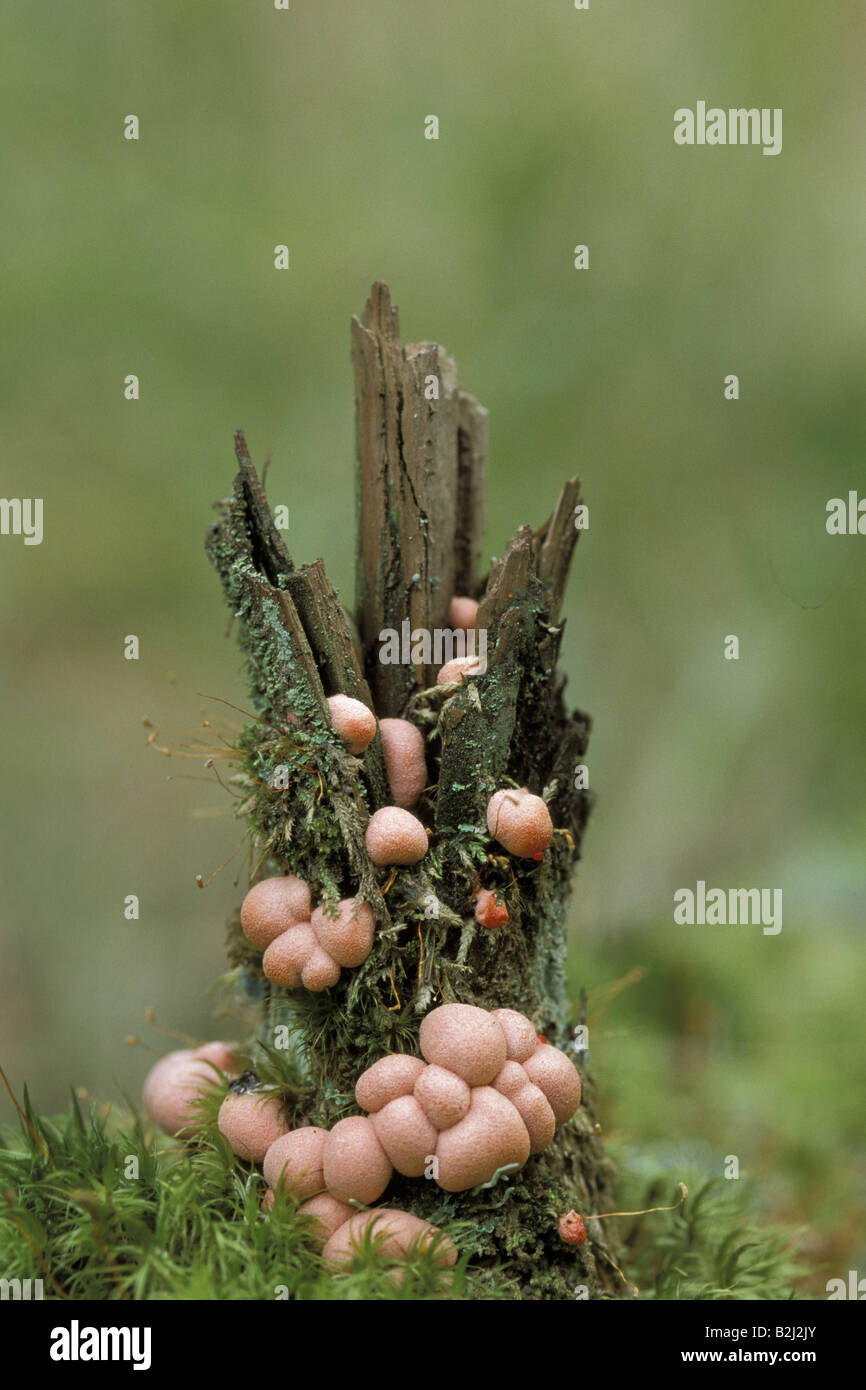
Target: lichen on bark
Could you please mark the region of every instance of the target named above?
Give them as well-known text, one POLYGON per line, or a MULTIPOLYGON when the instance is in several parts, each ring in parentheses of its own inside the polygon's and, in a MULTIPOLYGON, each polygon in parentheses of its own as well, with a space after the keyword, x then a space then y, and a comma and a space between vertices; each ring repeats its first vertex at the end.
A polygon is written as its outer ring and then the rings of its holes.
POLYGON ((371 902, 378 927, 369 959, 321 995, 272 988, 236 920, 230 930, 230 957, 249 994, 263 998, 262 1044, 269 1048, 274 1028, 287 1023, 309 1085, 291 1100, 293 1122, 329 1123, 356 1110, 352 1091, 359 1072, 389 1051, 415 1051, 423 1013, 446 1000, 521 1010, 550 1042, 569 1051, 581 1071, 585 1095, 577 1114, 523 1170, 479 1191, 446 1195, 434 1183, 395 1177, 387 1200, 437 1222, 459 1220, 474 1261, 525 1298, 573 1298, 578 1285, 595 1297, 627 1294, 618 1254, 598 1223, 590 1222, 586 1245, 566 1247, 557 1234, 557 1218, 572 1207, 588 1216, 609 1206, 613 1170, 598 1136, 595 1083, 572 1038, 578 1015, 566 992, 566 910, 589 808, 588 793, 573 784, 589 737, 590 717, 566 707, 557 658, 563 632, 561 604, 577 533, 578 478, 565 484, 548 521, 536 531, 522 525, 485 578, 480 571, 487 412, 460 387, 455 364, 436 343, 400 346, 398 319, 386 286, 375 284, 363 315, 352 323, 358 442, 357 630, 340 607, 321 560, 298 569, 279 535, 242 435, 235 436, 239 472, 206 543, 237 624, 257 717, 238 742, 241 813, 249 818, 255 874, 293 872, 310 882, 317 902, 358 895, 371 902), (329 725, 326 698, 339 692, 359 698, 381 716, 410 717, 426 735, 428 786, 416 810, 431 834, 428 854, 420 864, 392 872, 374 869, 363 845, 367 817, 390 800, 379 738, 359 760, 348 755, 329 725), (458 686, 436 686, 434 666, 381 662, 379 634, 409 619, 413 631, 443 629, 453 592, 479 598, 478 625, 487 631, 488 669, 458 686), (522 785, 546 799, 555 828, 554 842, 540 862, 509 857, 489 836, 484 809, 493 790, 522 785), (489 931, 474 921, 473 899, 482 885, 503 897, 510 915, 506 928, 489 931))

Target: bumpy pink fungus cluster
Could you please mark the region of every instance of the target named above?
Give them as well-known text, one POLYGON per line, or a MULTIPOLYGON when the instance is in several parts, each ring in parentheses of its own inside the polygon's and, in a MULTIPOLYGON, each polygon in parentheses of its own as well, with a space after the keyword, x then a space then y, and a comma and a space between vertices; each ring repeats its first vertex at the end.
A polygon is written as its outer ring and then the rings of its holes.
POLYGON ((210 1042, 198 1048, 177 1050, 165 1055, 149 1071, 144 1084, 143 1099, 146 1112, 156 1125, 174 1137, 193 1133, 201 1126, 200 1101, 209 1086, 218 1082, 220 1073, 229 1076, 237 1075, 239 1064, 230 1043, 210 1042))
POLYGON ((548 809, 542 798, 529 792, 527 788, 517 789, 502 789, 495 792, 489 801, 487 809, 487 822, 489 833, 510 853, 519 857, 540 859, 553 838, 553 826, 548 809))
POLYGON ((431 1174, 445 1191, 459 1192, 491 1180, 501 1168, 521 1168, 532 1153, 541 1152, 552 1140, 556 1126, 571 1118, 580 1103, 581 1085, 577 1069, 563 1052, 539 1040, 529 1019, 512 1009, 488 1011, 470 1005, 448 1004, 433 1010, 422 1022, 419 1041, 424 1060, 399 1053, 385 1056, 359 1076, 355 1092, 357 1104, 370 1114, 341 1119, 329 1132, 312 1126, 291 1131, 276 1140, 264 1159, 265 1180, 304 1200, 324 1190, 342 1202, 374 1203, 384 1191, 395 1169, 408 1178, 431 1174))
POLYGON ((264 951, 262 966, 265 974, 272 982, 289 989, 302 985, 315 993, 336 984, 342 969, 360 965, 369 954, 373 944, 375 920, 372 910, 367 903, 354 899, 340 900, 336 917, 329 917, 322 906, 311 911, 310 887, 296 876, 264 879, 248 892, 241 909, 241 927, 251 942, 264 951))

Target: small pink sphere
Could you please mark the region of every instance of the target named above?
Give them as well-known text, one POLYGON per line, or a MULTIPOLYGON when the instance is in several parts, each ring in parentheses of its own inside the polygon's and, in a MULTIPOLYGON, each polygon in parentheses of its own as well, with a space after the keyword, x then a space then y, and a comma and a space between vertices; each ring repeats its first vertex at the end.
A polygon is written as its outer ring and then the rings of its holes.
POLYGON ((437 675, 437 685, 443 685, 453 683, 463 684, 464 680, 484 673, 486 666, 485 662, 477 656, 466 656, 455 658, 442 666, 437 675))
POLYGON ((408 865, 418 862, 426 855, 428 847, 427 835, 423 824, 407 810, 394 806, 389 806, 376 811, 369 821, 365 836, 365 843, 372 862, 377 866, 408 865))
POLYGON ((349 753, 355 756, 361 756, 375 736, 377 727, 375 715, 360 701, 341 693, 328 698, 327 702, 333 728, 349 753))
POLYGON ((159 1127, 172 1136, 191 1135, 201 1128, 200 1102, 210 1086, 219 1084, 218 1071, 234 1071, 238 1061, 227 1044, 213 1042, 196 1049, 176 1050, 161 1058, 148 1073, 144 1083, 143 1098, 146 1113, 159 1127))
POLYGON ((295 924, 309 920, 311 909, 310 889, 306 883, 293 875, 283 877, 273 877, 262 880, 251 888, 244 899, 241 909, 241 926, 248 939, 259 949, 264 950, 278 936, 295 924))
POLYGON ((467 632, 476 629, 479 606, 478 600, 465 596, 454 596, 450 602, 448 612, 448 620, 452 628, 467 632))
POLYGON ((218 1127, 236 1155, 259 1164, 275 1140, 287 1132, 288 1128, 280 1101, 277 1097, 264 1095, 255 1091, 238 1093, 230 1091, 219 1110, 218 1127))
POLYGON ((509 853, 526 858, 539 858, 553 839, 553 826, 547 806, 541 798, 523 789, 503 789, 496 791, 490 799, 487 809, 487 823, 489 832, 509 853))

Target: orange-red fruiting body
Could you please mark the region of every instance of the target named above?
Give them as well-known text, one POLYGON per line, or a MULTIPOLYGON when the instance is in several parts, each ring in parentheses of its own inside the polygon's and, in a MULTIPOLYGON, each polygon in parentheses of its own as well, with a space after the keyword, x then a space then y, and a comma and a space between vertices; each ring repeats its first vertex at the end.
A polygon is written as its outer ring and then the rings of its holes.
POLYGON ((509 919, 508 910, 504 903, 498 903, 494 891, 482 889, 477 895, 474 914, 477 921, 482 925, 490 929, 495 929, 501 927, 507 923, 509 919))

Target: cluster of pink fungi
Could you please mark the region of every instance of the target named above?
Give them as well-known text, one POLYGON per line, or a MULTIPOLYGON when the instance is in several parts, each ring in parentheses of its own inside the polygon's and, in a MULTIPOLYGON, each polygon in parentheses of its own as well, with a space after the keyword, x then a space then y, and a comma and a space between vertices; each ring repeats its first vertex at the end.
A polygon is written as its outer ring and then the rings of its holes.
MULTIPOLYGON (((393 804, 379 809, 370 818, 364 838, 372 862, 379 867, 412 865, 420 861, 427 854, 428 838, 424 825, 412 812, 428 782, 424 742, 421 731, 409 720, 388 718, 377 721, 375 714, 359 700, 340 693, 327 700, 332 727, 350 754, 361 756, 379 732, 393 804)), ((497 790, 487 806, 487 821, 490 834, 515 856, 540 859, 553 837, 553 827, 544 800, 523 788, 497 790)), ((476 656, 463 656, 447 662, 437 674, 437 685, 461 684, 484 671, 484 665, 476 656)), ((471 598, 456 595, 451 602, 448 616, 454 627, 470 632, 477 622, 478 602, 471 598)))
MULTIPOLYGON (((374 939, 375 920, 368 904, 356 898, 341 900, 332 914, 323 904, 313 909, 310 885, 293 875, 263 879, 248 892, 241 909, 241 927, 251 943, 263 952, 262 969, 269 980, 286 989, 302 987, 317 993, 338 983, 342 969, 360 966, 370 953, 374 939)), ((410 809, 419 801, 428 780, 422 732, 407 719, 379 719, 360 701, 340 693, 327 699, 333 729, 351 755, 361 756, 379 732, 393 804, 380 808, 370 818, 364 835, 367 852, 376 867, 412 865, 424 858, 428 848, 428 831, 410 809)), ((527 789, 502 788, 493 793, 486 808, 489 835, 514 856, 539 859, 553 838, 553 826, 545 801, 527 789)), ((487 928, 502 927, 508 920, 508 910, 491 889, 479 889, 475 901, 475 919, 487 928)), ((439 671, 440 684, 460 683, 477 671, 476 660, 458 657, 439 671)), ((453 598, 449 616, 456 627, 472 628, 477 617, 478 603, 469 598, 453 598)))
MULTIPOLYGON (((431 1011, 420 1024, 420 1058, 401 1053, 383 1056, 358 1078, 354 1096, 363 1114, 340 1119, 329 1131, 312 1125, 289 1131, 280 1100, 243 1076, 233 1082, 219 1112, 219 1128, 237 1156, 262 1166, 268 1187, 262 1206, 269 1211, 278 1189, 292 1196, 311 1219, 327 1260, 339 1264, 348 1260, 371 1223, 383 1254, 403 1258, 412 1246, 435 1244, 435 1260, 450 1266, 457 1258, 456 1248, 431 1225, 408 1213, 369 1205, 381 1198, 395 1170, 406 1177, 430 1176, 444 1191, 457 1192, 493 1182, 500 1173, 517 1170, 552 1141, 556 1126, 573 1117, 582 1096, 579 1074, 567 1055, 538 1037, 529 1018, 511 1009, 486 1010, 465 1004, 445 1004, 431 1011)), ((372 950, 376 922, 369 904, 356 897, 314 909, 310 884, 293 875, 263 879, 249 890, 241 907, 241 930, 261 952, 263 974, 279 987, 319 992, 338 983, 342 969, 360 966, 372 950)), ((378 719, 360 700, 337 694, 327 701, 333 729, 351 755, 361 757, 378 732, 393 803, 372 814, 364 836, 367 852, 376 867, 413 865, 428 853, 428 832, 412 811, 428 783, 422 732, 407 719, 378 719)), ((201 1127, 200 1102, 208 1081, 236 1078, 241 1065, 229 1044, 215 1042, 168 1054, 149 1072, 144 1091, 145 1108, 153 1121, 172 1135, 189 1135, 201 1127)), ((490 797, 486 816, 489 835, 514 856, 539 860, 554 837, 546 802, 526 789, 501 788, 490 797)), ((475 897, 475 919, 489 929, 505 925, 509 911, 492 890, 480 889, 475 897)), ((482 670, 477 657, 457 657, 438 672, 437 685, 460 684, 482 670)), ((451 623, 468 631, 476 625, 479 604, 471 598, 455 597, 448 612, 451 623)))
MULTIPOLYGON (((360 1211, 381 1198, 395 1171, 407 1177, 429 1177, 448 1193, 489 1184, 504 1172, 516 1171, 551 1142, 556 1128, 574 1116, 581 1099, 580 1076, 567 1054, 539 1039, 529 1018, 511 1009, 486 1010, 466 1004, 443 1004, 423 1019, 418 1037, 422 1057, 388 1053, 359 1076, 354 1097, 363 1114, 340 1119, 330 1130, 311 1125, 289 1130, 278 1097, 240 1086, 230 1089, 219 1111, 218 1127, 237 1156, 261 1165, 268 1189, 262 1206, 271 1208, 277 1189, 289 1194, 313 1220, 327 1259, 337 1264, 347 1260, 372 1219, 384 1220, 385 1253, 404 1254, 409 1244, 433 1240, 437 1230, 409 1214, 382 1208, 360 1211)), ((155 1066, 145 1086, 145 1102, 152 1119, 172 1133, 195 1128, 195 1101, 202 1091, 204 1074, 223 1067, 229 1072, 237 1063, 225 1044, 209 1044, 195 1052, 171 1054, 155 1066)), ((452 1264, 457 1254, 449 1241, 438 1241, 435 1259, 452 1264)))

